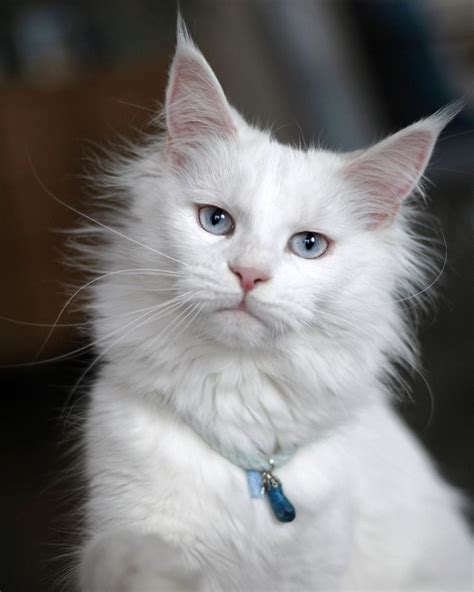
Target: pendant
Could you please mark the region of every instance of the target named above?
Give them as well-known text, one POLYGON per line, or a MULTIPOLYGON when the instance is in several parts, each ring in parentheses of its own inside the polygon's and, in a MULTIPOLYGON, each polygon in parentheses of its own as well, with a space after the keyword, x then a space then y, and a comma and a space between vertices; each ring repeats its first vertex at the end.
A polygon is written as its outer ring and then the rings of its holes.
POLYGON ((251 498, 261 498, 266 494, 272 510, 277 520, 281 522, 290 522, 294 520, 296 515, 295 508, 285 495, 280 480, 272 473, 273 469, 273 462, 270 460, 270 469, 267 471, 247 470, 247 477, 251 498))
POLYGON ((263 488, 267 495, 270 505, 275 516, 280 522, 290 522, 294 520, 296 515, 295 508, 285 495, 281 483, 279 479, 270 472, 265 471, 262 475, 263 481, 263 488))

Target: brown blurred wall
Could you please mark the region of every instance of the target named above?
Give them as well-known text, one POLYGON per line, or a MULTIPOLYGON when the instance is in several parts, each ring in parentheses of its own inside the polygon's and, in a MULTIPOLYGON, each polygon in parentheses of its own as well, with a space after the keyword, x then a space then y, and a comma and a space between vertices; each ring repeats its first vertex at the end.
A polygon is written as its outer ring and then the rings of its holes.
MULTIPOLYGON (((144 64, 132 66, 121 71, 92 77, 56 88, 46 88, 18 85, 0 87, 0 264, 2 271, 0 298, 0 315, 13 320, 0 319, 0 364, 32 362, 50 328, 27 325, 30 323, 52 323, 66 301, 68 294, 67 286, 80 283, 81 278, 64 264, 67 231, 76 225, 78 216, 54 200, 51 193, 76 208, 84 208, 85 184, 80 177, 84 167, 83 156, 93 142, 100 143, 117 140, 118 133, 130 137, 134 129, 145 126, 163 93, 167 68, 167 56, 144 64)), ((43 356, 62 354, 77 343, 77 331, 68 327, 55 329, 43 356)), ((74 323, 81 320, 79 314, 65 314, 62 323, 74 323)))

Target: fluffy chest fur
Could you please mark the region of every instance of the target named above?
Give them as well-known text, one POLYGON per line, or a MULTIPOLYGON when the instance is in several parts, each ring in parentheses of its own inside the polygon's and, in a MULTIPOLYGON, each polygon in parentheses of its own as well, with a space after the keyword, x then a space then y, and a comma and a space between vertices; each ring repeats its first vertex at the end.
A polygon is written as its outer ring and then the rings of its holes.
POLYGON ((208 589, 261 589, 264 581, 286 583, 284 589, 295 582, 295 574, 299 573, 297 581, 310 583, 315 576, 300 576, 314 571, 314 556, 310 557, 304 550, 315 541, 315 527, 320 539, 320 553, 328 572, 321 582, 330 582, 334 576, 333 571, 347 553, 347 543, 341 540, 329 558, 323 550, 332 536, 328 529, 343 530, 348 501, 334 505, 335 498, 345 491, 347 476, 335 449, 327 444, 300 449, 278 472, 285 485, 285 489, 297 508, 298 518, 294 523, 285 525, 276 522, 265 499, 251 500, 244 470, 230 462, 211 448, 189 427, 161 410, 151 409, 149 403, 139 404, 124 391, 101 384, 90 415, 89 434, 96 436, 90 441, 89 470, 97 497, 91 501, 90 514, 94 529, 104 530, 120 528, 161 533, 166 539, 185 548, 190 561, 205 569, 208 589), (104 461, 114 458, 110 468, 104 468, 104 461), (330 465, 332 474, 330 479, 327 470, 330 465), (319 457, 319 463, 314 462, 315 455, 319 457), (116 406, 117 396, 122 403, 116 406))
MULTIPOLYGON (((452 493, 436 480, 425 459, 405 430, 384 405, 375 405, 328 437, 301 447, 277 472, 298 513, 292 524, 282 524, 275 520, 265 499, 251 500, 244 471, 211 448, 188 426, 150 402, 140 401, 109 380, 97 384, 88 426, 89 440, 88 470, 95 494, 89 503, 89 516, 93 530, 99 532, 156 533, 185 552, 184 565, 203 574, 193 589, 212 590, 328 590, 382 590, 401 589, 412 581, 429 587, 437 580, 441 590, 445 582, 467 582, 469 577, 469 541, 462 536, 462 525, 452 521, 450 515, 457 502, 452 493), (447 536, 452 537, 453 549, 440 548, 434 537, 440 525, 447 536), (422 508, 418 504, 428 495, 431 502, 422 508), (419 565, 426 561, 426 572, 418 575, 419 565), (375 564, 367 563, 367 558, 376 556, 380 558, 375 564), (436 562, 429 561, 429 554, 438 558, 436 562)), ((151 566, 144 564, 144 574, 151 566)))
POLYGON ((270 355, 266 352, 234 351, 199 341, 194 344, 186 337, 167 345, 167 355, 153 362, 148 357, 124 360, 112 369, 118 383, 123 384, 139 398, 151 399, 184 421, 205 441, 233 462, 242 467, 264 469, 268 467, 268 459, 283 460, 301 445, 323 436, 346 420, 358 409, 376 396, 375 391, 378 384, 372 373, 375 357, 372 346, 355 349, 350 342, 334 355, 329 347, 317 355, 318 339, 314 339, 314 350, 306 341, 296 340, 283 351, 276 350, 270 355), (338 365, 338 373, 334 375, 334 364, 338 365))

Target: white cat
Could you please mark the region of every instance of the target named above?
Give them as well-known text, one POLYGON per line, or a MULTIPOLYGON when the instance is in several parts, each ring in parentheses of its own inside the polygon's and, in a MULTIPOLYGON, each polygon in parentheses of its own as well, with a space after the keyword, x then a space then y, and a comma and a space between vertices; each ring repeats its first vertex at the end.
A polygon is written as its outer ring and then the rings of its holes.
POLYGON ((81 554, 80 581, 83 592, 232 591, 453 591, 471 589, 471 540, 456 493, 442 481, 419 445, 390 408, 389 399, 397 388, 395 363, 414 365, 417 351, 407 310, 427 283, 430 255, 411 228, 417 215, 409 197, 417 190, 437 137, 456 110, 445 110, 412 125, 368 149, 348 155, 317 149, 301 150, 278 144, 269 133, 251 127, 230 107, 213 72, 180 23, 165 103, 166 132, 115 165, 107 181, 123 199, 112 223, 101 227, 106 245, 94 254, 104 275, 95 282, 91 307, 103 366, 92 391, 85 434, 86 468, 90 491, 87 506, 87 538, 81 554), (252 498, 249 483, 270 468, 270 458, 283 488, 267 474, 268 490, 261 498, 252 498))

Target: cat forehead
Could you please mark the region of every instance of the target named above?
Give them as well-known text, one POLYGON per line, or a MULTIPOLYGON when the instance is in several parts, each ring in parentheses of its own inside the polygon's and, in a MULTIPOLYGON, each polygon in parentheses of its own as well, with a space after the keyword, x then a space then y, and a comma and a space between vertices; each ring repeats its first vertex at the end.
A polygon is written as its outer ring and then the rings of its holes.
POLYGON ((301 193, 311 192, 314 187, 333 177, 341 161, 336 154, 317 149, 302 150, 274 142, 270 142, 268 146, 256 151, 248 150, 242 160, 241 174, 243 178, 256 185, 260 183, 268 183, 280 188, 286 193, 296 189, 301 193))
POLYGON ((338 193, 338 170, 342 159, 336 154, 317 149, 301 150, 271 142, 267 146, 263 146, 256 150, 244 150, 236 168, 232 186, 232 200, 251 213, 260 213, 272 210, 286 217, 290 223, 296 218, 300 218, 305 215, 316 217, 321 217, 331 204, 334 196, 338 193))
POLYGON ((304 150, 281 144, 263 135, 241 142, 211 155, 204 166, 203 175, 192 180, 199 191, 201 184, 209 182, 219 190, 225 191, 228 196, 247 204, 251 207, 259 204, 284 206, 289 200, 294 201, 298 199, 317 199, 318 195, 325 193, 337 178, 337 171, 343 159, 337 154, 318 149, 304 150))

